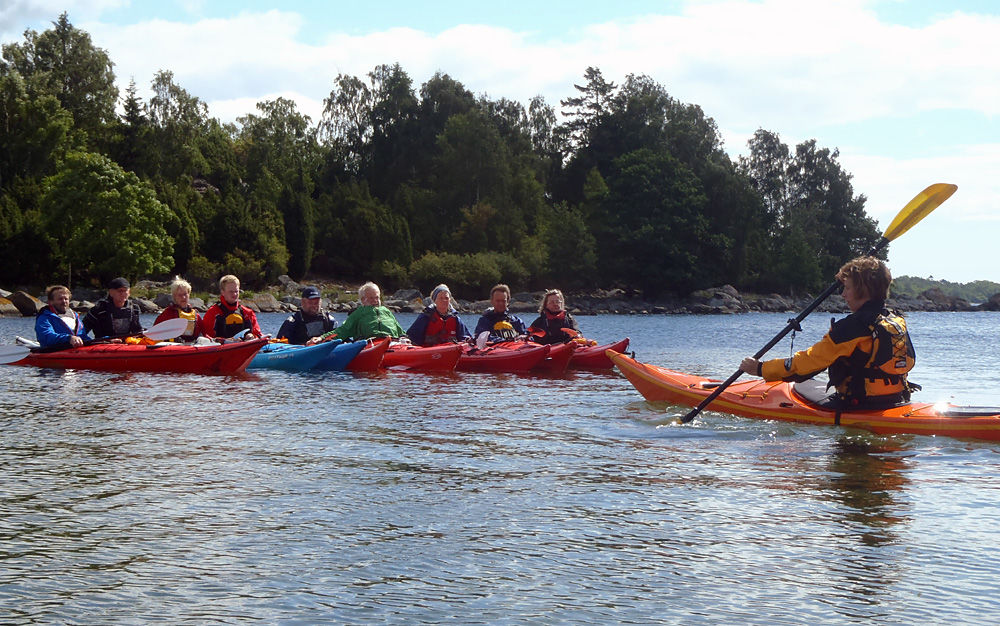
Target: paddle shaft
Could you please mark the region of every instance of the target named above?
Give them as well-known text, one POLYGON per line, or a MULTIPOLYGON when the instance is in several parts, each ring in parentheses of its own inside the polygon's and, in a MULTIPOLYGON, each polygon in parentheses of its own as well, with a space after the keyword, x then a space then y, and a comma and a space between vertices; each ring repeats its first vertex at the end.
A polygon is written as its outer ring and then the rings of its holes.
MULTIPOLYGON (((839 281, 835 281, 809 305, 793 319, 788 321, 785 327, 752 357, 758 360, 793 330, 799 328, 800 322, 810 314, 824 301, 838 289, 842 286, 839 281)), ((681 423, 687 423, 694 419, 700 412, 710 404, 726 389, 742 375, 743 371, 738 369, 725 381, 717 387, 696 407, 681 418, 681 423)), ((882 237, 878 243, 868 252, 868 256, 874 256, 889 243, 889 239, 882 237)))

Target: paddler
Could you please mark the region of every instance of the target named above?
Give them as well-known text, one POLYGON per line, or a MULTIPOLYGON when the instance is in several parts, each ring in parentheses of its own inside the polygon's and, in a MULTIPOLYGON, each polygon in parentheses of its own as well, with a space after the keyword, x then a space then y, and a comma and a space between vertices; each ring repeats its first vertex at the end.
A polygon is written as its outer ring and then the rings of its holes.
POLYGON ((539 310, 540 315, 528 328, 529 333, 534 341, 544 344, 566 343, 579 336, 580 332, 577 322, 565 308, 565 300, 561 291, 557 289, 550 289, 544 293, 539 310))
POLYGON ((330 339, 354 340, 385 337, 400 338, 405 337, 405 332, 389 309, 381 305, 380 289, 374 282, 368 282, 361 286, 358 291, 359 300, 361 305, 350 314, 341 326, 323 335, 323 340, 330 339))
POLYGON ((308 286, 301 291, 300 310, 288 317, 282 324, 276 336, 277 340, 286 339, 289 344, 311 346, 322 341, 322 335, 336 328, 338 324, 332 313, 321 311, 322 296, 320 291, 316 287, 308 286))
POLYGON ((189 282, 176 275, 170 286, 170 291, 173 303, 165 309, 155 320, 155 324, 178 318, 184 319, 188 321, 187 329, 178 337, 176 341, 189 342, 195 342, 203 333, 203 320, 198 311, 191 306, 190 297, 192 288, 189 282))
POLYGON ((240 282, 237 276, 231 275, 226 275, 219 280, 220 300, 207 310, 203 319, 203 331, 206 336, 220 341, 232 338, 238 334, 245 340, 260 338, 264 336, 260 328, 254 311, 239 301, 240 289, 240 282))
POLYGON ((507 311, 511 296, 510 288, 505 284, 497 284, 490 290, 490 301, 492 306, 484 311, 477 324, 474 335, 478 337, 484 332, 489 332, 489 342, 508 341, 526 337, 527 329, 523 321, 517 316, 507 311))
POLYGON ((46 296, 47 306, 37 314, 35 324, 36 338, 42 348, 67 344, 73 347, 81 347, 87 338, 80 316, 69 308, 72 293, 67 286, 59 285, 53 285, 48 288, 46 296))
MULTIPOLYGON (((97 302, 93 308, 84 316, 83 321, 84 328, 89 332, 93 330, 94 338, 117 337, 140 334, 143 330, 140 319, 141 312, 139 307, 130 297, 130 285, 127 279, 119 277, 112 280, 108 285, 108 295, 97 302)), ((112 342, 119 343, 121 339, 115 338, 112 342)))
POLYGON ((829 332, 815 345, 788 358, 763 361, 748 357, 741 362, 740 369, 744 372, 762 377, 767 381, 803 382, 828 368, 829 386, 836 387, 839 404, 845 408, 864 408, 868 406, 882 406, 909 401, 911 389, 919 388, 907 382, 907 372, 913 367, 915 355, 903 318, 898 312, 885 308, 892 279, 888 267, 880 260, 868 256, 856 258, 842 266, 835 277, 843 286, 843 296, 852 312, 845 318, 833 323, 829 332))
POLYGON ((431 304, 416 319, 407 331, 408 336, 413 344, 420 346, 428 346, 465 341, 471 338, 470 332, 453 307, 450 289, 446 284, 440 284, 431 291, 431 304))

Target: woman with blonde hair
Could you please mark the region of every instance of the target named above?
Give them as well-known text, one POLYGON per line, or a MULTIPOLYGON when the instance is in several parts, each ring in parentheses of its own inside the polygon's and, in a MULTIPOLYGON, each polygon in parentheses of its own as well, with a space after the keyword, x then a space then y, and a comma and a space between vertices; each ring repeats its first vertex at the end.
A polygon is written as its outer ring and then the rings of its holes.
POLYGON ((185 331, 178 337, 176 341, 191 342, 196 341, 203 333, 203 321, 201 315, 190 305, 191 284, 176 275, 170 286, 170 291, 173 302, 155 320, 156 324, 169 320, 178 318, 188 320, 188 325, 185 331))

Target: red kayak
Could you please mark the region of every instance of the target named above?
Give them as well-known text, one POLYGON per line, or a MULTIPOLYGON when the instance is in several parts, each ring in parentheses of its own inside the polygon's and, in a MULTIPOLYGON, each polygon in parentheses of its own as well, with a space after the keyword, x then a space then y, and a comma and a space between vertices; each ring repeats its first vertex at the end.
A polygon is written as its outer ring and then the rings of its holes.
POLYGON ((579 347, 574 351, 569 364, 569 368, 594 369, 611 369, 615 366, 611 359, 607 356, 606 351, 610 350, 619 353, 623 353, 627 350, 629 343, 629 337, 615 343, 597 346, 579 347))
POLYGON ((395 343, 390 345, 383 357, 381 367, 385 368, 402 369, 448 371, 454 370, 462 352, 460 344, 450 343, 422 347, 401 343, 395 343))
POLYGON ((187 345, 175 343, 160 343, 149 345, 139 345, 103 343, 48 352, 43 350, 35 351, 15 364, 58 369, 85 369, 105 371, 114 371, 196 373, 232 373, 244 371, 260 348, 269 343, 265 338, 249 341, 210 345, 187 345))
POLYGON ((536 371, 561 372, 566 370, 573 356, 574 350, 578 347, 574 341, 561 344, 551 344, 548 356, 532 369, 536 371))
POLYGON ((362 372, 371 372, 375 371, 381 367, 384 356, 391 342, 391 338, 385 337, 374 341, 370 340, 368 345, 346 365, 347 371, 362 372))
POLYGON ((499 342, 481 350, 467 344, 462 344, 463 351, 457 365, 457 371, 480 372, 527 372, 541 363, 548 355, 550 351, 550 346, 524 342, 499 342))

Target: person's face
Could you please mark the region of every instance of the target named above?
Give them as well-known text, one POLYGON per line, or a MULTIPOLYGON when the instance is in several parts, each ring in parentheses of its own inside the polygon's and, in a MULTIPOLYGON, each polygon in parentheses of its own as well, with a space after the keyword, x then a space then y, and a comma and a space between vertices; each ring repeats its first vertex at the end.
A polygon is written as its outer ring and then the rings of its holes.
POLYGON ((303 298, 300 305, 303 312, 313 316, 318 315, 320 308, 321 298, 303 298))
POLYGON ((496 312, 501 313, 506 312, 509 300, 509 296, 503 291, 495 291, 491 297, 491 304, 496 312))
POLYGON ((552 313, 559 313, 563 309, 564 305, 563 298, 557 294, 553 294, 547 297, 545 308, 552 313))
POLYGON ((434 301, 437 311, 441 314, 445 314, 449 311, 451 302, 451 294, 446 291, 441 291, 436 297, 434 301))
POLYGON ((174 294, 173 296, 175 304, 176 304, 182 308, 189 308, 190 291, 185 288, 179 288, 174 294))
POLYGON ((238 283, 227 283, 221 290, 221 295, 229 305, 234 305, 239 301, 240 287, 238 283))
POLYGON ((60 315, 64 315, 68 310, 71 294, 67 291, 61 290, 55 293, 54 293, 50 303, 55 312, 60 315))
POLYGON ((365 306, 380 306, 380 290, 376 288, 367 290, 361 295, 361 303, 365 306))
POLYGON ((110 289, 109 294, 116 307, 122 307, 127 299, 129 298, 130 292, 130 287, 122 287, 120 288, 110 289))
POLYGON ((857 312, 860 308, 867 300, 861 297, 853 280, 848 278, 843 281, 843 289, 842 294, 852 312, 857 312))

